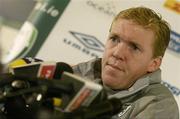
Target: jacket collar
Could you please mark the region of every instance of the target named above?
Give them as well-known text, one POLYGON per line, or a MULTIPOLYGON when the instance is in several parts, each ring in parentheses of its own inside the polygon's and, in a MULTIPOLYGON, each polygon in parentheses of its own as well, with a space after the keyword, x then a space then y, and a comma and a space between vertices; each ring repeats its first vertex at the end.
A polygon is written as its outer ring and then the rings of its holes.
POLYGON ((102 84, 102 83, 101 76, 101 63, 102 59, 100 58, 99 58, 95 60, 94 68, 94 72, 93 72, 95 77, 93 77, 97 80, 95 82, 99 83, 103 85, 104 88, 108 94, 109 98, 122 98, 127 97, 136 93, 140 91, 150 85, 153 84, 161 83, 161 69, 159 69, 151 73, 149 73, 143 76, 136 81, 128 90, 124 90, 118 91, 113 90, 105 85, 102 84))
POLYGON ((108 97, 111 98, 123 98, 134 94, 140 91, 148 86, 152 84, 161 83, 161 70, 159 69, 156 71, 145 75, 139 79, 127 90, 115 91, 111 89, 104 85, 105 90, 108 92, 108 97))

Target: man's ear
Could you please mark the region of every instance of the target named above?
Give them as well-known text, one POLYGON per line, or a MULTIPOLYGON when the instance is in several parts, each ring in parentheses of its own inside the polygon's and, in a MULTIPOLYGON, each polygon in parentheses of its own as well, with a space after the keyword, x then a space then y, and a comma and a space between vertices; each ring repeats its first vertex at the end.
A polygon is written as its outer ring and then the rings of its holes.
POLYGON ((158 56, 160 57, 153 58, 148 67, 148 72, 152 72, 156 70, 160 67, 162 60, 162 56, 158 56))

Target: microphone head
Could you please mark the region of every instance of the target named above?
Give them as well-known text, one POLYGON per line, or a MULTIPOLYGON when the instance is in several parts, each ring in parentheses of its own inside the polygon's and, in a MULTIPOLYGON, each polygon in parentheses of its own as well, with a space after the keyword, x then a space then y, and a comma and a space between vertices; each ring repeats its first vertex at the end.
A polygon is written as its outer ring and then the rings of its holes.
POLYGON ((36 76, 40 66, 42 62, 42 60, 40 59, 28 57, 24 57, 26 58, 21 58, 13 61, 9 64, 8 68, 8 72, 12 74, 18 75, 31 76, 36 76))
POLYGON ((29 57, 23 57, 25 58, 21 58, 13 61, 7 66, 10 68, 15 68, 13 67, 21 66, 29 64, 36 62, 42 62, 43 60, 35 58, 29 57))
POLYGON ((56 69, 54 75, 54 77, 52 78, 57 79, 61 79, 61 77, 64 71, 71 73, 73 73, 73 70, 71 66, 63 62, 58 62, 56 65, 56 69))

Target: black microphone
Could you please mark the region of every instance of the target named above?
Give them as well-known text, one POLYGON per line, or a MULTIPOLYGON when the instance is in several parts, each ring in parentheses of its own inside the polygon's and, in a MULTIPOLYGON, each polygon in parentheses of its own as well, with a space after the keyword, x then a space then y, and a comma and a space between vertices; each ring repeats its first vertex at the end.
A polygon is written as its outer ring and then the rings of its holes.
POLYGON ((20 74, 29 75, 36 76, 40 66, 41 62, 44 62, 40 59, 29 57, 24 57, 26 58, 21 58, 13 61, 10 63, 9 63, 8 67, 9 73, 15 74, 19 74, 20 72, 20 74))
POLYGON ((53 78, 57 79, 58 78, 60 79, 63 72, 66 71, 72 73, 73 73, 72 67, 67 64, 63 62, 47 62, 49 61, 43 62, 35 62, 28 64, 24 64, 24 61, 23 63, 21 58, 20 60, 16 61, 15 62, 15 63, 11 63, 14 65, 12 66, 11 64, 9 68, 10 72, 11 73, 15 75, 27 76, 34 77, 38 77, 49 78, 49 79, 53 78), (19 63, 16 63, 17 61, 19 63))
MULTIPOLYGON (((20 79, 19 80, 27 82, 30 87, 26 86, 24 87, 25 89, 20 93, 24 92, 29 91, 31 90, 25 88, 32 88, 31 85, 32 84, 36 86, 41 86, 45 85, 48 88, 45 97, 57 97, 62 98, 62 104, 58 105, 54 105, 57 107, 61 109, 66 112, 72 112, 77 109, 83 107, 88 107, 96 103, 96 98, 100 101, 104 99, 101 94, 103 90, 102 91, 102 87, 98 84, 92 82, 87 79, 77 76, 73 74, 72 73, 72 69, 70 66, 65 63, 56 63, 53 78, 57 79, 61 79, 59 80, 44 80, 44 78, 37 78, 37 73, 39 77, 40 75, 38 74, 48 74, 48 76, 50 76, 47 69, 46 68, 47 65, 42 65, 42 63, 36 63, 30 65, 33 66, 37 66, 37 64, 39 65, 38 71, 33 76, 28 72, 27 74, 25 70, 27 68, 29 72, 33 69, 31 66, 30 70, 29 69, 29 65, 17 67, 13 69, 14 71, 15 77, 14 77, 6 82, 11 82, 15 79, 16 80, 20 79), (67 71, 71 72, 71 73, 67 73, 66 71, 67 71), (41 71, 44 73, 39 73, 41 71)), ((0 85, 4 82, 0 81, 0 85)))
POLYGON ((71 66, 63 62, 58 62, 56 65, 56 69, 53 76, 54 79, 61 79, 63 72, 66 72, 73 73, 73 70, 71 66))
MULTIPOLYGON (((15 83, 15 85, 17 85, 21 84, 21 87, 26 88, 30 87, 31 86, 27 83, 29 82, 23 79, 27 79, 29 76, 29 79, 36 79, 37 77, 51 79, 61 79, 61 76, 64 71, 66 71, 72 73, 73 73, 72 67, 67 64, 63 62, 42 62, 42 60, 31 58, 23 58, 14 61, 9 65, 11 70, 11 73, 15 75, 16 76, 16 80, 18 80, 17 77, 22 78, 20 79, 24 81, 15 81, 20 83, 15 83)), ((14 77, 12 78, 8 78, 12 80, 8 80, 3 83, 3 80, 0 84, 0 86, 4 86, 7 84, 3 84, 6 82, 7 83, 9 82, 7 81, 12 82, 14 77)), ((49 91, 55 94, 58 90, 53 90, 53 88, 49 88, 48 92, 49 91)), ((54 88, 56 89, 55 86, 54 84, 54 88)), ((36 84, 38 82, 37 80, 36 84)), ((40 80, 39 83, 41 82, 40 80)), ((32 82, 31 85, 33 84, 32 82)), ((12 88, 11 90, 13 90, 12 88)), ((49 92, 48 94, 50 94, 49 92)), ((9 88, 10 90, 10 87, 9 88)))
POLYGON ((16 61, 13 65, 11 63, 11 67, 14 75, 12 75, 8 77, 6 77, 6 80, 0 80, 0 84, 1 86, 5 86, 5 90, 3 90, 4 95, 0 95, 0 102, 5 102, 4 106, 4 110, 7 115, 8 119, 15 118, 21 118, 26 115, 29 115, 30 119, 35 118, 35 117, 30 116, 32 115, 32 111, 34 112, 38 111, 36 110, 39 110, 40 106, 47 109, 52 111, 54 108, 53 104, 54 105, 56 106, 59 99, 54 99, 51 97, 61 97, 62 94, 67 94, 72 92, 72 86, 64 85, 62 85, 63 83, 56 82, 55 80, 51 81, 43 78, 44 77, 51 79, 55 77, 56 79, 60 79, 62 74, 64 71, 68 71, 72 73, 73 71, 72 69, 68 64, 59 62, 57 63, 42 62, 40 61, 27 64, 26 63, 24 59, 21 59, 16 61), (34 98, 38 98, 41 94, 41 97, 43 93, 47 93, 42 97, 45 97, 43 104, 39 102, 34 98), (21 114, 21 113, 24 115, 19 116, 17 116, 21 114), (50 101, 48 98, 49 96, 51 99, 50 101), (43 86, 45 86, 45 90, 47 88, 45 91, 43 86), (27 107, 25 106, 30 105, 27 107), (34 105, 37 104, 36 106, 34 105))
MULTIPOLYGON (((47 62, 49 61, 43 62, 42 60, 31 58, 25 58, 27 59, 22 58, 14 61, 10 64, 10 69, 11 73, 17 76, 22 77, 25 79, 27 79, 27 77, 30 77, 32 79, 36 79, 37 77, 51 79, 56 79, 60 80, 61 78, 61 76, 64 71, 68 72, 73 73, 73 70, 70 65, 67 64, 63 62, 47 62)), ((55 84, 54 82, 53 87, 51 84, 51 88, 48 88, 47 92, 46 97, 53 97, 53 105, 58 106, 61 104, 61 99, 58 98, 62 96, 61 95, 60 90, 57 90, 57 86, 60 86, 60 88, 63 88, 63 91, 61 89, 61 93, 62 92, 68 92, 66 88, 71 86, 63 86, 57 83, 55 84)), ((22 86, 28 88, 30 85, 28 82, 29 81, 24 80, 25 83, 20 83, 25 85, 27 86, 22 86)), ((45 80, 44 82, 38 81, 36 81, 37 84, 37 82, 41 83, 45 83, 45 80)), ((49 87, 52 82, 49 82, 49 87)), ((18 81, 18 82, 22 82, 22 81, 18 81)), ((23 78, 21 78, 21 80, 23 79, 23 78)), ((33 83, 31 83, 32 86, 33 83)))
MULTIPOLYGON (((4 87, 13 86, 13 88, 23 89, 27 89, 34 86, 39 86, 44 85, 48 87, 48 91, 47 95, 50 95, 50 97, 55 97, 62 94, 66 94, 69 100, 64 99, 64 103, 63 104, 65 109, 68 105, 68 107, 67 107, 69 111, 80 106, 82 104, 86 106, 90 105, 97 96, 101 91, 102 90, 102 86, 93 82, 73 74, 72 73, 64 72, 62 76, 61 80, 50 80, 42 78, 28 76, 14 75, 10 75, 10 74, 5 77, 4 78, 2 74, 1 77, 1 79, 6 79, 4 80, 0 80, 0 85, 1 87, 6 86, 4 87), (79 103, 78 99, 81 100, 81 103, 79 103), (71 95, 69 94, 72 93, 71 95)), ((11 92, 8 88, 8 92, 5 93, 11 92)))
MULTIPOLYGON (((3 106, 4 114, 6 115, 7 119, 17 119, 22 118, 33 119, 37 119, 36 115, 44 110, 48 111, 50 115, 53 112, 54 108, 52 100, 49 99, 51 98, 47 98, 48 93, 54 93, 56 96, 58 92, 58 96, 61 97, 61 93, 62 94, 70 95, 73 89, 64 83, 60 80, 52 80, 41 78, 34 78, 21 76, 17 76, 9 74, 4 74, 6 75, 0 75, 0 84, 2 87, 1 86, 0 103, 5 106, 3 106), (22 83, 28 83, 29 87, 23 86, 27 84, 22 83), (9 87, 10 87, 14 88, 13 89, 12 91, 9 87), (2 89, 4 85, 5 89, 2 89), (50 90, 52 91, 47 91, 50 90), (53 92, 55 91, 56 93, 53 92)), ((54 97, 54 95, 50 94, 51 95, 54 97)))
MULTIPOLYGON (((60 94, 64 92, 64 94, 61 98, 62 98, 62 104, 59 108, 63 110, 62 112, 57 112, 59 113, 58 115, 51 112, 54 108, 52 104, 48 102, 45 103, 51 105, 47 107, 51 109, 51 110, 49 114, 50 115, 57 117, 58 116, 63 116, 63 118, 69 117, 73 115, 74 119, 88 119, 93 118, 96 114, 97 118, 99 116, 105 115, 107 113, 112 113, 111 115, 115 113, 116 113, 116 111, 120 109, 120 101, 116 99, 107 99, 106 95, 102 89, 102 87, 90 81, 90 82, 81 77, 79 77, 73 74, 65 72, 62 76, 62 80, 50 80, 42 78, 37 78, 31 79, 30 77, 26 77, 10 75, 9 77, 4 77, 8 83, 12 81, 17 79, 21 81, 27 81, 30 83, 34 83, 38 88, 36 90, 32 90, 33 86, 28 89, 24 89, 19 91, 14 92, 14 95, 7 95, 12 97, 8 99, 13 99, 15 98, 15 100, 8 100, 8 106, 5 107, 10 109, 9 110, 9 114, 13 115, 15 111, 13 110, 20 110, 20 112, 17 111, 18 114, 23 113, 28 115, 29 114, 31 115, 37 111, 39 115, 43 115, 41 109, 43 108, 38 108, 42 103, 37 103, 38 102, 36 100, 34 105, 30 108, 25 107, 26 103, 26 100, 22 100, 21 96, 25 93, 32 92, 36 93, 39 91, 38 86, 45 86, 48 88, 53 88, 58 91, 56 93, 60 94), (97 99, 101 102, 96 102, 92 103, 96 98, 97 99), (14 108, 11 108, 12 105, 15 105, 14 108), (36 111, 29 110, 33 108, 36 111), (33 107, 36 103, 38 106, 33 107), (63 112, 63 115, 59 115, 59 114, 63 112), (64 89, 62 88, 64 85, 64 89), (13 98, 13 96, 17 96, 15 97, 13 98), (86 90, 89 89, 91 90, 86 90), (63 97, 65 96, 66 98, 63 97), (18 105, 21 104, 23 105, 18 105)), ((5 83, 0 80, 0 84, 5 83)), ((110 114, 106 115, 107 116, 110 114)))
POLYGON ((18 80, 16 80, 14 76, 6 74, 2 75, 0 75, 0 84, 2 85, 3 83, 3 86, 1 86, 0 85, 1 89, 0 99, 1 109, 6 117, 8 119, 15 119, 24 118, 28 115, 27 119, 34 119, 33 113, 32 112, 40 108, 41 100, 42 98, 37 99, 38 96, 42 96, 42 94, 46 92, 46 88, 41 87, 43 86, 29 87, 24 87, 24 84, 21 84, 27 81, 21 80, 18 76, 18 80), (19 83, 20 81, 20 84, 15 84, 18 83, 19 83))

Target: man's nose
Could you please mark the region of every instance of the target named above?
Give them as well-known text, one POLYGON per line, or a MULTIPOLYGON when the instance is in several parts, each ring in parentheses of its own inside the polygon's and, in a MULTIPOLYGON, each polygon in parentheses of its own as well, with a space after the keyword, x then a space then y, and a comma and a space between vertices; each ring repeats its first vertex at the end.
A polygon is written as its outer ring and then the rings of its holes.
POLYGON ((125 60, 127 53, 127 47, 125 43, 121 42, 122 43, 118 43, 116 47, 114 49, 113 56, 119 59, 124 60, 125 60))

